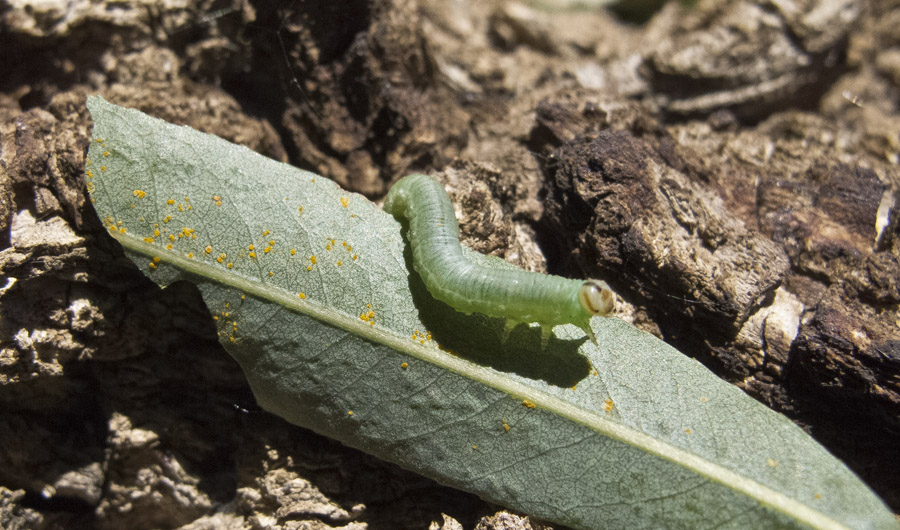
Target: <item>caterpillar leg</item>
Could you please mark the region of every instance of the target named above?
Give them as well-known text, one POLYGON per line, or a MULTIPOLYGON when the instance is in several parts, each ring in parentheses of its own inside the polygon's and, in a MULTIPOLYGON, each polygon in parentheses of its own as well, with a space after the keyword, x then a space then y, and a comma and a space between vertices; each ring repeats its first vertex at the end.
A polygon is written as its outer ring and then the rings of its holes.
POLYGON ((512 331, 520 322, 508 319, 504 320, 504 327, 501 333, 501 342, 505 344, 507 342, 512 331))
POLYGON ((546 350, 549 340, 552 335, 553 325, 541 325, 541 349, 546 350))
POLYGON ((598 345, 596 337, 590 325, 590 320, 588 319, 585 323, 579 326, 586 334, 588 338, 592 341, 594 345, 598 345))
MULTIPOLYGON (((553 325, 543 325, 535 323, 529 324, 528 325, 531 329, 535 326, 539 327, 541 332, 541 349, 545 350, 551 336, 552 336, 553 325)), ((523 323, 521 322, 507 319, 504 324, 504 328, 502 331, 502 342, 506 343, 513 329, 523 323)))

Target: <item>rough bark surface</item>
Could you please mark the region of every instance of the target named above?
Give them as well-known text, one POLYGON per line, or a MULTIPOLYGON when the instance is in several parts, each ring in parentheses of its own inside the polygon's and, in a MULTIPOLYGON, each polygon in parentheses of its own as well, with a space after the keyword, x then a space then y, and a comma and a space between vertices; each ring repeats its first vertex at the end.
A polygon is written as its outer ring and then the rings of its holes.
POLYGON ((91 123, 83 101, 93 93, 173 122, 191 126, 320 173, 377 200, 394 180, 412 171, 432 171, 448 186, 468 245, 533 270, 605 278, 623 298, 617 314, 688 352, 751 395, 798 421, 900 512, 900 32, 900 6, 887 0, 700 1, 690 9, 670 1, 641 24, 625 23, 607 10, 570 12, 505 0, 369 0, 272 3, 252 0, 168 0, 161 2, 4 2, 0 11, 0 528, 272 528, 297 529, 548 528, 329 441, 258 410, 239 368, 218 345, 209 313, 190 284, 159 290, 126 259, 95 217, 82 176, 91 123))

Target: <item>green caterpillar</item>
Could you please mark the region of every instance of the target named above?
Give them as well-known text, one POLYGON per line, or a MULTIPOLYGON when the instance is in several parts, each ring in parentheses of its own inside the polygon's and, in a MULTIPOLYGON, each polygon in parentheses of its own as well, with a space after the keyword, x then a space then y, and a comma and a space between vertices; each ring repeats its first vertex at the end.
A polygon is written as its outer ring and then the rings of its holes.
POLYGON ((384 210, 398 219, 408 221, 408 237, 413 255, 413 265, 433 297, 466 314, 479 313, 513 322, 536 322, 546 327, 545 332, 555 325, 569 323, 579 326, 596 345, 596 339, 590 325, 590 317, 607 315, 614 308, 615 298, 607 283, 597 280, 578 280, 520 270, 508 270, 487 268, 473 264, 463 255, 458 235, 458 227, 451 201, 441 185, 428 175, 414 174, 403 178, 393 185, 385 199, 384 210))

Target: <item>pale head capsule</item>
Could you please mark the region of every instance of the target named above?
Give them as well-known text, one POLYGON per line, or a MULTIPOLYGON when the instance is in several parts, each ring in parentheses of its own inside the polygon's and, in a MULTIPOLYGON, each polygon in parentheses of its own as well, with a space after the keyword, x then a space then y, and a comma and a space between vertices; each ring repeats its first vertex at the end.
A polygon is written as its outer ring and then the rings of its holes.
POLYGON ((596 345, 597 340, 590 325, 590 319, 594 316, 607 316, 615 307, 615 297, 606 283, 598 280, 588 279, 579 286, 577 293, 577 303, 571 306, 574 312, 571 316, 569 321, 584 330, 589 339, 596 345))
POLYGON ((582 307, 590 314, 596 316, 602 316, 608 314, 613 310, 615 303, 615 297, 606 283, 598 280, 589 279, 584 282, 579 289, 578 294, 579 301, 582 307))

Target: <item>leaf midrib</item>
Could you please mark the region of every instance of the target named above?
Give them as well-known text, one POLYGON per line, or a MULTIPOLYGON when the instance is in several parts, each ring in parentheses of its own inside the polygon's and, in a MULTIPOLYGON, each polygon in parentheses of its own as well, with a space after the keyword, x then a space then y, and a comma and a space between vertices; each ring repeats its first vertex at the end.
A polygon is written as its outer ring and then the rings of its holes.
POLYGON ((760 504, 816 528, 831 529, 848 529, 845 525, 784 494, 699 456, 627 426, 604 418, 592 411, 578 406, 545 392, 515 381, 495 371, 441 351, 409 340, 398 333, 385 331, 342 312, 311 301, 301 300, 297 296, 270 284, 252 280, 196 259, 190 259, 141 240, 126 233, 112 232, 111 236, 127 249, 154 258, 200 277, 204 277, 262 299, 277 303, 285 307, 356 335, 370 342, 379 343, 505 393, 518 400, 529 400, 539 407, 584 426, 600 434, 633 446, 754 499, 760 504))

